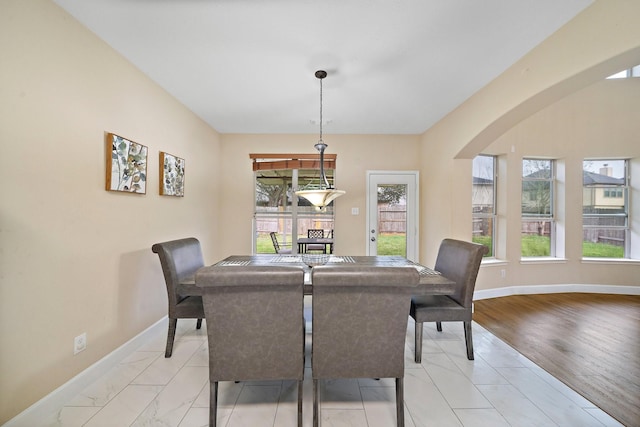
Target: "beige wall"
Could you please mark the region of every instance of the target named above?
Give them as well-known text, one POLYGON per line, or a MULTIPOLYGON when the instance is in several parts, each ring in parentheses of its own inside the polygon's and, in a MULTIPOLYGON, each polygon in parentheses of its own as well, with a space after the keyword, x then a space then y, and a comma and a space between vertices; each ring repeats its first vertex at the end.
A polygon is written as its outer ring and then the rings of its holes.
MULTIPOLYGON (((640 130, 640 109, 635 107, 640 96, 640 78, 602 81, 554 103, 515 126, 482 152, 500 156, 500 221, 498 264, 483 265, 478 282, 478 290, 498 288, 508 286, 562 284, 604 284, 637 286, 640 265, 629 263, 621 265, 583 263, 581 258, 582 159, 587 158, 630 158, 636 168, 640 161, 640 145, 636 142, 640 130), (522 157, 558 158, 561 173, 558 181, 559 232, 560 262, 528 264, 520 261, 520 194, 522 157), (503 268, 507 276, 502 278, 500 272, 503 268)), ((457 149, 455 145, 440 144, 423 152, 421 165, 416 160, 420 152, 420 138, 413 136, 359 136, 329 135, 324 138, 329 145, 327 152, 338 154, 336 178, 337 187, 348 192, 336 201, 336 252, 344 254, 366 254, 365 171, 377 169, 419 170, 422 178, 421 187, 421 247, 434 248, 433 259, 422 253, 420 259, 427 264, 433 264, 439 242, 446 236, 469 240, 471 235, 471 160, 453 159, 457 149), (360 216, 351 216, 351 207, 360 208, 360 216)), ((254 182, 248 153, 265 153, 310 152, 316 138, 311 135, 222 135, 223 169, 223 200, 233 200, 232 205, 225 205, 220 217, 224 226, 220 231, 225 255, 251 252, 252 193, 254 182)), ((636 228, 640 206, 635 206, 633 219, 636 228)), ((633 186, 640 187, 640 177, 635 176, 633 186)), ((638 202, 640 194, 633 193, 632 200, 638 202)))
MULTIPOLYGON (((0 178, 3 182, 0 215, 0 421, 6 421, 167 314, 160 265, 149 247, 157 241, 192 235, 201 238, 206 262, 250 251, 253 180, 249 152, 312 152, 316 135, 220 135, 215 132, 49 0, 0 0, 0 178), (148 190, 145 196, 105 192, 104 132, 114 132, 149 146, 148 190), (159 149, 186 158, 186 194, 183 199, 157 196, 157 156, 159 149), (72 339, 83 331, 88 333, 88 350, 73 357, 72 339)), ((518 150, 501 158, 501 169, 516 187, 520 171, 514 167, 520 156, 535 145, 525 133, 537 131, 531 122, 507 132, 520 120, 562 96, 552 96, 544 89, 579 75, 572 85, 582 87, 624 62, 635 66, 640 29, 637 25, 638 3, 634 1, 599 1, 576 21, 422 136, 326 135, 327 152, 338 154, 336 184, 348 193, 337 201, 337 253, 365 254, 365 170, 420 170, 421 182, 421 261, 432 264, 440 240, 445 237, 470 238, 471 160, 453 160, 466 146, 468 159, 500 137, 493 150, 500 153, 513 142, 518 150), (558 61, 574 51, 580 51, 580 59, 558 61), (528 115, 514 107, 531 100, 528 115), (360 207, 360 216, 351 216, 351 207, 360 207)), ((638 266, 582 266, 576 259, 576 242, 568 241, 566 251, 572 263, 525 270, 515 255, 516 222, 509 221, 502 236, 508 283, 497 281, 494 268, 482 268, 480 288, 542 282, 603 280, 631 284, 638 266)), ((585 131, 554 130, 558 123, 544 118, 545 136, 560 138, 584 136, 585 131)), ((583 154, 566 149, 566 175, 577 172, 575 161, 583 154)), ((519 218, 519 203, 505 204, 503 215, 519 218)), ((608 136, 609 123, 593 123, 601 136, 608 136)), ((505 198, 518 198, 516 191, 499 188, 505 198)), ((570 193, 567 205, 577 202, 570 193)))
POLYGON ((218 134, 54 4, 43 0, 0 0, 0 181, 2 185, 0 207, 0 425, 166 315, 166 294, 157 256, 149 249, 154 242, 191 235, 201 238, 207 262, 219 257, 217 229, 219 141, 218 134), (105 192, 105 132, 114 132, 149 147, 147 192, 145 196, 105 192), (184 199, 158 196, 158 152, 162 150, 186 159, 186 187, 184 199), (89 341, 87 350, 73 357, 73 337, 85 331, 89 341))
POLYGON ((498 138, 515 124, 554 102, 580 89, 588 86, 620 70, 640 64, 640 27, 636 24, 640 13, 640 2, 633 0, 596 0, 593 4, 518 61, 500 76, 475 94, 454 112, 434 126, 456 136, 454 144, 458 149, 457 158, 471 158, 498 138))
MULTIPOLYGON (((471 178, 470 160, 519 122, 568 95, 601 80, 617 71, 640 64, 640 27, 636 24, 640 13, 640 2, 633 0, 598 0, 564 26, 423 134, 421 156, 423 165, 434 164, 421 175, 422 198, 420 210, 422 214, 420 228, 422 235, 420 253, 422 261, 431 262, 435 260, 440 240, 446 236, 463 237, 471 235, 470 209, 464 208, 471 196, 471 189, 464 188, 471 178), (436 205, 448 207, 436 213, 429 208, 436 205), (454 191, 456 181, 464 186, 454 191)), ((519 211, 508 213, 519 215, 519 211)))
MULTIPOLYGON (((412 135, 336 135, 325 134, 323 139, 328 145, 326 152, 337 155, 335 186, 347 193, 336 200, 336 220, 335 227, 336 239, 335 252, 339 254, 366 255, 366 170, 418 170, 420 166, 419 161, 419 136, 412 135), (359 216, 350 215, 353 207, 359 208, 359 216)), ((251 227, 254 207, 253 203, 254 177, 249 153, 315 153, 314 145, 317 141, 318 135, 222 135, 222 197, 226 204, 220 218, 220 227, 221 239, 225 243, 222 249, 226 255, 246 253, 252 252, 251 227), (233 202, 227 205, 227 201, 233 202)))
MULTIPOLYGON (((449 236, 468 239, 471 234, 471 213, 468 205, 471 194, 471 159, 523 120, 555 102, 624 68, 640 64, 640 27, 636 24, 640 13, 640 2, 629 0, 598 0, 498 77, 421 135, 421 228, 420 257, 423 262, 434 263, 440 239, 449 236), (434 206, 438 206, 439 214, 431 214, 434 206)), ((518 217, 520 207, 512 204, 504 207, 506 215, 518 217)), ((512 180, 519 180, 519 173, 512 167, 506 169, 506 162, 503 166, 512 180)), ((512 246, 507 239, 505 245, 512 246)), ((607 130, 604 125, 600 132, 607 130)), ((507 249, 512 255, 513 249, 507 249)))
MULTIPOLYGON (((553 284, 599 284, 639 286, 640 263, 585 263, 582 259, 582 161, 589 158, 627 158, 636 170, 640 164, 640 145, 637 138, 640 133, 640 110, 636 107, 640 94, 640 78, 602 81, 565 98, 540 111, 514 127, 482 152, 500 156, 501 171, 498 180, 500 209, 499 228, 501 246, 498 256, 505 264, 484 266, 477 285, 477 289, 489 289, 507 286, 553 284), (558 257, 565 260, 560 263, 540 263, 520 262, 520 213, 521 163, 523 157, 540 157, 556 159, 558 168, 556 205, 558 210, 558 257), (507 270, 505 279, 499 274, 502 269, 507 270)), ((637 229, 640 209, 640 177, 632 173, 632 229, 637 229)), ((632 238, 632 255, 637 259, 639 241, 637 233, 632 238)))

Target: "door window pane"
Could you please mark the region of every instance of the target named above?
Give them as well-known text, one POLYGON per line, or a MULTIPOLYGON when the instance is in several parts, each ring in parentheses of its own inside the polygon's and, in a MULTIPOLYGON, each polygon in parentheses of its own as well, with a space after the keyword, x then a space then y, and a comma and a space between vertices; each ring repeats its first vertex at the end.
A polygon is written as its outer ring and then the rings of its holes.
POLYGON ((407 206, 406 202, 407 190, 407 185, 401 184, 384 184, 378 186, 377 190, 378 200, 378 220, 377 255, 398 255, 406 257, 406 251, 407 237, 406 233, 407 219, 407 206))

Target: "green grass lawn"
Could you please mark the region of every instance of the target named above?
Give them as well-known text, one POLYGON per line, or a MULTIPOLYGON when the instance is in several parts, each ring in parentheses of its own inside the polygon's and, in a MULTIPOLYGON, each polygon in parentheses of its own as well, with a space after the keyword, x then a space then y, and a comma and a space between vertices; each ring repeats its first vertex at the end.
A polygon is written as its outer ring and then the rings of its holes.
MULTIPOLYGON (((549 237, 533 235, 522 236, 522 256, 526 257, 549 256, 549 251, 550 241, 549 237)), ((624 258, 624 248, 619 246, 603 243, 583 242, 583 257, 619 258, 624 258)))
POLYGON ((601 243, 583 242, 583 257, 591 257, 614 258, 624 258, 624 248, 619 246, 609 244, 601 243))
MULTIPOLYGON (((406 256, 406 236, 402 234, 380 234, 378 242, 378 255, 397 255, 406 256)), ((530 257, 549 256, 549 237, 533 235, 522 236, 522 257, 530 257)), ((602 243, 583 242, 583 257, 610 258, 620 258, 624 257, 624 249, 618 246, 602 243)), ((269 234, 262 234, 258 236, 257 245, 257 253, 275 253, 269 234)), ((473 241, 487 246, 491 249, 492 242, 490 236, 474 236, 473 241)))
POLYGON ((526 235, 521 237, 521 251, 522 257, 542 257, 550 255, 550 238, 546 236, 530 235, 526 235))
MULTIPOLYGON (((271 238, 269 234, 259 234, 257 240, 257 254, 265 253, 269 254, 267 253, 275 254, 275 250, 272 243, 271 238)), ((279 240, 282 245, 282 239, 279 235, 279 240)))
POLYGON ((379 234, 378 239, 378 255, 395 255, 406 256, 406 235, 402 234, 379 234))
POLYGON ((489 252, 484 256, 486 257, 493 256, 492 244, 492 240, 490 236, 473 236, 472 241, 475 243, 481 244, 486 246, 489 248, 489 252))

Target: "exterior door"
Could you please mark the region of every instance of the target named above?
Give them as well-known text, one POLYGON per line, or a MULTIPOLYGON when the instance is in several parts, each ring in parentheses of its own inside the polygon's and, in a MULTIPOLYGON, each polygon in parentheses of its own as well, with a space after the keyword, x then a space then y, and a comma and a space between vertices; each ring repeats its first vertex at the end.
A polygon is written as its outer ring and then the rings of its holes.
POLYGON ((417 171, 367 171, 367 255, 401 255, 413 261, 418 261, 418 182, 419 176, 417 171))

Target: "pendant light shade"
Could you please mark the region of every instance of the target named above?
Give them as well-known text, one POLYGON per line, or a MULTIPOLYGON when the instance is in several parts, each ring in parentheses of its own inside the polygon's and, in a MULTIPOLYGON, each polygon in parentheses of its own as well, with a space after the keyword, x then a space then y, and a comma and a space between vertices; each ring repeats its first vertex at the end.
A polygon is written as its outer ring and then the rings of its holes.
POLYGON ((334 189, 329 183, 324 170, 324 152, 327 146, 322 139, 322 81, 327 75, 326 71, 322 70, 317 70, 315 75, 320 81, 320 137, 318 143, 315 144, 315 148, 320 152, 320 184, 317 186, 307 186, 300 190, 295 192, 295 194, 306 199, 313 205, 321 209, 325 208, 328 204, 336 198, 346 193, 345 191, 334 189))
POLYGON ((311 204, 321 209, 328 205, 332 201, 336 198, 346 193, 345 191, 332 189, 319 189, 317 190, 302 190, 295 192, 298 196, 306 198, 311 204))

